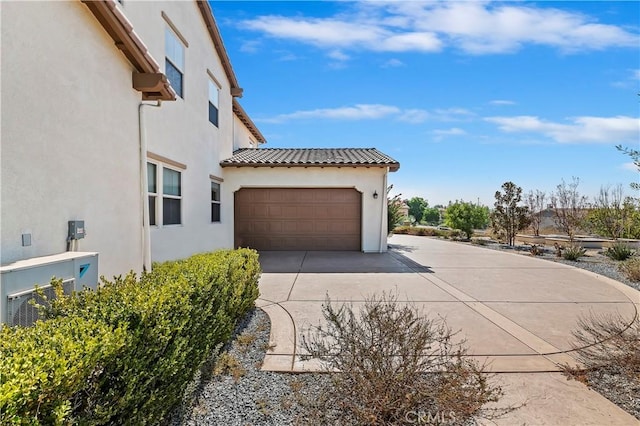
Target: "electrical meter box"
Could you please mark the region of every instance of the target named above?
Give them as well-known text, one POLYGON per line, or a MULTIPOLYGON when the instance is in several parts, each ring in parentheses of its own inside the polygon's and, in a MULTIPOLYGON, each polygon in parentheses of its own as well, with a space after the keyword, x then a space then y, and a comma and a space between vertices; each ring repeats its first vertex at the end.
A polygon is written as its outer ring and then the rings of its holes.
POLYGON ((73 220, 68 222, 69 230, 68 239, 71 240, 83 239, 85 236, 85 228, 83 220, 73 220))

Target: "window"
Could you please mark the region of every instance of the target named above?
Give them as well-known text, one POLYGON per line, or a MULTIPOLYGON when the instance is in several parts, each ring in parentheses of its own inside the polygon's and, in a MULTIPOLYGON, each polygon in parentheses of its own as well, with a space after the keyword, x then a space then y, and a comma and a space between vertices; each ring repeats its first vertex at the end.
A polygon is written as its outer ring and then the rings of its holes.
POLYGON ((163 192, 162 205, 163 225, 168 225, 181 224, 181 172, 163 167, 163 192))
POLYGON ((165 33, 165 49, 166 53, 165 66, 165 73, 177 95, 183 98, 183 84, 184 62, 184 52, 185 48, 179 39, 170 28, 166 28, 165 33))
POLYGON ((149 215, 149 224, 157 226, 166 225, 177 225, 182 224, 182 170, 186 170, 186 165, 147 151, 148 158, 151 159, 147 163, 147 184, 149 215))
POLYGON ((156 225, 157 223, 156 207, 157 197, 157 166, 152 163, 147 163, 147 169, 148 191, 149 215, 149 225, 156 225))
POLYGON ((211 222, 221 222, 221 215, 220 211, 221 205, 220 188, 220 184, 212 181, 211 184, 211 222))
POLYGON ((218 111, 219 93, 219 89, 217 85, 209 79, 209 121, 217 127, 218 127, 218 111))

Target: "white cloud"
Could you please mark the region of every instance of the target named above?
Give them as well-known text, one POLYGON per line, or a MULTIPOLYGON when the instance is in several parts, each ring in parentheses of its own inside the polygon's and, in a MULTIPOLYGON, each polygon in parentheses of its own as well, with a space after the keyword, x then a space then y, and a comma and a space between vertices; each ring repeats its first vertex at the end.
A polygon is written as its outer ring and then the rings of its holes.
POLYGON ((455 128, 445 129, 437 129, 433 131, 434 134, 440 136, 458 136, 467 134, 467 132, 462 129, 454 127, 455 128))
POLYGON ((489 102, 492 105, 515 105, 516 103, 516 102, 508 100, 493 100, 489 102))
POLYGON ((603 117, 584 116, 572 118, 570 124, 542 120, 535 116, 515 116, 513 117, 489 117, 484 120, 497 124, 501 131, 512 133, 540 133, 560 143, 606 143, 637 142, 640 137, 640 119, 627 116, 603 117))
POLYGON ((401 61, 395 58, 393 58, 382 64, 383 69, 384 68, 391 68, 402 67, 406 65, 401 61))
POLYGON ((260 40, 247 40, 249 41, 244 41, 240 47, 240 51, 246 53, 256 53, 259 49, 261 45, 262 44, 260 40))
POLYGON ((348 55, 343 52, 339 50, 335 50, 328 52, 327 56, 332 59, 339 61, 346 61, 350 59, 348 55))
POLYGON ((328 108, 309 110, 304 110, 286 114, 282 114, 271 118, 256 119, 255 121, 269 122, 274 123, 280 123, 292 120, 305 119, 322 119, 345 120, 365 120, 378 119, 398 114, 402 111, 398 107, 378 104, 359 104, 352 106, 347 106, 335 108, 328 108))
POLYGON ((398 118, 399 121, 402 121, 415 124, 421 123, 426 121, 429 119, 430 115, 428 111, 420 109, 410 109, 402 111, 402 113, 398 118))
POLYGON ((494 3, 485 1, 447 2, 426 2, 376 1, 355 3, 346 11, 329 18, 295 17, 268 15, 242 21, 240 25, 271 37, 302 42, 328 49, 361 49, 386 52, 438 52, 448 47, 472 54, 494 54, 514 52, 527 45, 541 45, 567 52, 605 49, 615 47, 637 47, 638 34, 619 26, 599 23, 597 19, 577 12, 517 3, 494 3))
POLYGON ((635 163, 631 162, 629 162, 621 165, 621 169, 636 172, 637 174, 638 170, 638 166, 635 163))
POLYGON ((310 110, 295 111, 291 113, 281 114, 273 117, 255 118, 256 122, 278 123, 282 123, 293 120, 310 119, 343 120, 370 120, 386 118, 391 118, 395 120, 412 124, 419 124, 428 121, 442 122, 457 121, 466 121, 475 114, 463 108, 455 108, 437 109, 432 112, 427 110, 413 108, 403 109, 397 106, 380 104, 358 104, 351 106, 344 106, 333 108, 322 108, 310 110))

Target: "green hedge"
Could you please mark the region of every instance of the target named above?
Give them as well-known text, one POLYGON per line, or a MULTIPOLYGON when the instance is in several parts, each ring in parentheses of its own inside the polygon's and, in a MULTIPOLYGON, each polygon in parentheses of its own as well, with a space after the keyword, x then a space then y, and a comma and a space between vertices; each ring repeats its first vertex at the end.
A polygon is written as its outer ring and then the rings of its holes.
POLYGON ((160 423, 180 402, 185 388, 199 367, 217 345, 228 340, 238 319, 252 307, 258 295, 257 283, 260 273, 257 255, 253 250, 242 249, 197 255, 184 260, 154 265, 154 270, 138 279, 132 274, 106 282, 97 292, 84 292, 55 300, 47 314, 51 320, 38 322, 33 328, 20 329, 5 327, 2 331, 3 360, 0 364, 0 423, 49 424, 56 418, 68 422, 84 424, 124 424, 139 425, 160 423), (28 367, 30 375, 49 379, 28 382, 26 373, 17 373, 28 367), (79 366, 68 373, 61 367, 68 358, 67 367, 80 359, 79 366), (32 350, 36 346, 46 348, 46 357, 34 356, 32 350), (37 414, 33 409, 41 399, 49 402, 45 405, 40 404, 37 414), (42 330, 57 329, 57 334, 49 335, 42 330))

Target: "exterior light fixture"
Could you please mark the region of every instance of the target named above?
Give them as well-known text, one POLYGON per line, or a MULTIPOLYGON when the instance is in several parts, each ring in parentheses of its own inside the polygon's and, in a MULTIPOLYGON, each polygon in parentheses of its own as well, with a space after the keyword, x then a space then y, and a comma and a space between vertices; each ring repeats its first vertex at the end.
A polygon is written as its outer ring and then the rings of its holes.
POLYGON ((374 190, 373 197, 375 199, 379 198, 378 197, 378 194, 376 190, 374 190))

